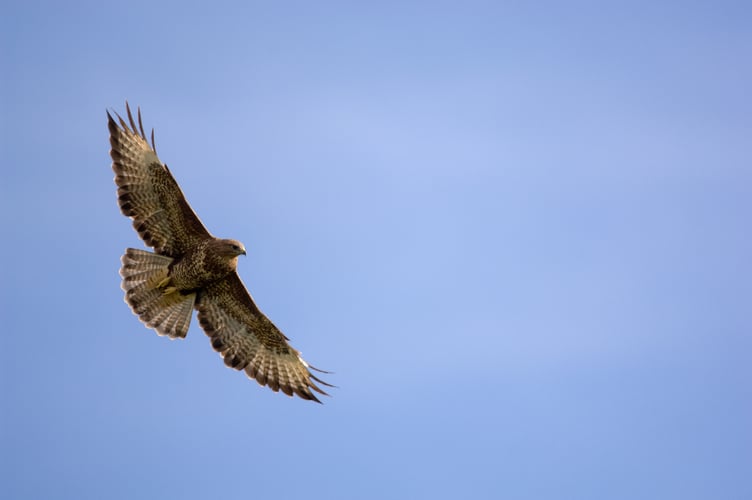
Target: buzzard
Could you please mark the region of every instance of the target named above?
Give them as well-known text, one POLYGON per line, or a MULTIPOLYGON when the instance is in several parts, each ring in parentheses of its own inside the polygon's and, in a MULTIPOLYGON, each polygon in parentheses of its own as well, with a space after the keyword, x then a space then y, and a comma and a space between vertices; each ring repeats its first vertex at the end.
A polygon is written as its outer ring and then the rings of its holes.
POLYGON ((122 258, 120 273, 126 302, 145 325, 161 335, 173 339, 186 337, 194 307, 198 312, 198 321, 227 366, 244 372, 263 386, 308 400, 320 402, 313 391, 327 395, 316 383, 333 387, 315 376, 311 370, 326 373, 308 364, 283 334, 258 308, 237 274, 237 256, 246 254, 245 246, 237 240, 216 238, 209 233, 190 206, 167 166, 157 157, 152 128, 150 145, 144 132, 139 108, 137 113, 138 128, 126 101, 128 123, 117 113, 118 122, 107 112, 112 157, 119 204, 122 213, 133 220, 133 226, 146 244, 154 249, 154 253, 144 250, 128 248, 122 258))

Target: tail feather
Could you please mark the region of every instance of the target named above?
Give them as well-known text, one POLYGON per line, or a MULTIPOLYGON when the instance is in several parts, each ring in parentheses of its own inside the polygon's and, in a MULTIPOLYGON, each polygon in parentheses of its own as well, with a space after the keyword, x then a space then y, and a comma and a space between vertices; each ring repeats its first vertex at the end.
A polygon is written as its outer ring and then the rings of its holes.
POLYGON ((196 293, 184 294, 178 291, 166 293, 161 286, 168 277, 169 266, 174 259, 147 251, 128 248, 122 258, 122 265, 120 272, 122 279, 122 289, 126 292, 125 299, 133 311, 146 326, 155 330, 160 335, 165 335, 171 338, 185 337, 189 327, 196 297, 196 293))

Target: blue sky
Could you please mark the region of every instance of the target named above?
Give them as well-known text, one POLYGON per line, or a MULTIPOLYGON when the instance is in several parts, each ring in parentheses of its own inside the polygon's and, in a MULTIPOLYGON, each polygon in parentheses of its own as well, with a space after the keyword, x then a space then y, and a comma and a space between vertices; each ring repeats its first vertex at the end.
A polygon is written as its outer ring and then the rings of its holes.
POLYGON ((221 2, 209 6, 180 2, 12 2, 3 6, 1 104, 3 261, 0 293, 3 328, 0 484, 2 498, 210 498, 217 495, 327 498, 752 499, 752 239, 749 222, 752 211, 752 12, 745 2, 221 2), (239 272, 259 305, 314 365, 334 371, 327 379, 338 386, 322 406, 274 393, 224 366, 194 319, 187 340, 171 342, 144 328, 123 302, 117 271, 123 249, 142 245, 117 208, 104 110, 124 111, 124 99, 142 108, 146 128, 155 127, 157 148, 210 232, 243 241, 249 250, 239 272))

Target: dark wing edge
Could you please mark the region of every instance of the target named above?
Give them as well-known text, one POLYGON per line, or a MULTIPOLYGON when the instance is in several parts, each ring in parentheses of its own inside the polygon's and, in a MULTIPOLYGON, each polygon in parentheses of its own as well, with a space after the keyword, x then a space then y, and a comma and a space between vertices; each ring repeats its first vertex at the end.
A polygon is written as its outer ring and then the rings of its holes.
POLYGON ((135 229, 147 245, 153 247, 158 253, 174 257, 183 253, 187 247, 200 240, 212 237, 188 203, 182 191, 166 165, 159 160, 156 153, 153 128, 150 145, 144 130, 140 109, 137 107, 137 124, 126 100, 128 123, 116 112, 117 120, 107 110, 108 126, 110 136, 112 167, 115 174, 115 182, 118 187, 118 203, 123 214, 131 218, 135 229))
POLYGON ((296 395, 303 399, 321 403, 314 393, 330 396, 316 384, 334 388, 311 372, 330 373, 312 366, 303 359, 299 351, 293 348, 282 333, 257 307, 237 274, 233 273, 202 290, 196 303, 199 323, 211 340, 212 346, 223 357, 225 365, 236 370, 244 370, 247 375, 275 392, 281 391, 288 396, 296 395))

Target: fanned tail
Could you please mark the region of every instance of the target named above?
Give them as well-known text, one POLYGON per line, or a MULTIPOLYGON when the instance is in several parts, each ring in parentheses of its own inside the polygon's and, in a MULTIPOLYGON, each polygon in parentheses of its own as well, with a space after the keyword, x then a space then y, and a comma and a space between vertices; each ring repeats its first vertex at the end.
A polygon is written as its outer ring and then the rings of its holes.
POLYGON ((165 287, 172 258, 156 254, 148 251, 128 248, 121 259, 122 265, 119 273, 123 279, 121 286, 126 293, 125 300, 134 312, 146 326, 153 329, 160 335, 165 335, 171 338, 181 338, 186 336, 192 316, 196 293, 185 294, 165 287))

